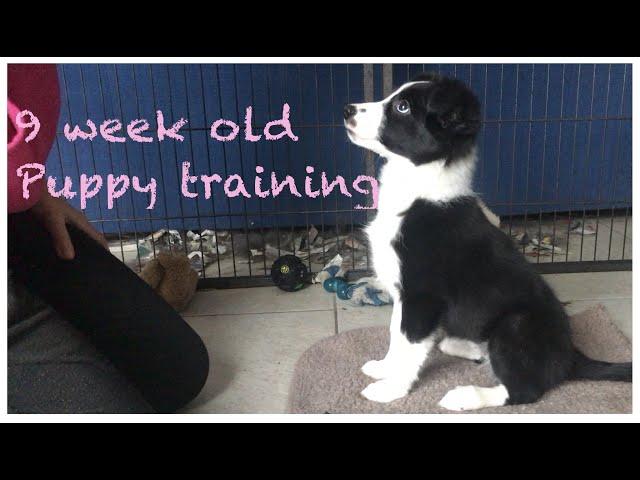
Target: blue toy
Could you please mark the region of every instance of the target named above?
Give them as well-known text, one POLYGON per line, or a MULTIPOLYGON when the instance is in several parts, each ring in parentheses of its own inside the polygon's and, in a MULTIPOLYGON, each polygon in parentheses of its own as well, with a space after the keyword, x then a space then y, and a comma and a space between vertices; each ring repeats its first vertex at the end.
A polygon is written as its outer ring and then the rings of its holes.
POLYGON ((348 283, 344 277, 336 275, 345 273, 341 269, 342 258, 338 255, 316 276, 316 283, 322 282, 324 289, 331 293, 336 293, 339 299, 350 302, 355 305, 370 305, 377 306, 386 305, 392 303, 391 297, 379 284, 375 278, 371 277, 362 278, 357 282, 348 283))

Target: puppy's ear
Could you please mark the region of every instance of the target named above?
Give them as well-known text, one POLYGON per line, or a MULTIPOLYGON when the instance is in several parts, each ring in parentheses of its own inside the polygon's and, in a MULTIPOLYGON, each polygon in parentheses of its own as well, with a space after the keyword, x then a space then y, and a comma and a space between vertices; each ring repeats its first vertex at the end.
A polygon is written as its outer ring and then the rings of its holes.
POLYGON ((439 124, 442 129, 461 135, 474 135, 479 131, 480 125, 480 117, 479 110, 474 109, 472 105, 468 105, 464 106, 458 106, 437 115, 437 119, 439 124))
POLYGON ((473 135, 477 134, 480 128, 480 122, 481 118, 479 102, 473 93, 463 83, 456 80, 444 79, 437 87, 434 91, 429 101, 429 110, 434 117, 440 128, 455 135, 473 135))

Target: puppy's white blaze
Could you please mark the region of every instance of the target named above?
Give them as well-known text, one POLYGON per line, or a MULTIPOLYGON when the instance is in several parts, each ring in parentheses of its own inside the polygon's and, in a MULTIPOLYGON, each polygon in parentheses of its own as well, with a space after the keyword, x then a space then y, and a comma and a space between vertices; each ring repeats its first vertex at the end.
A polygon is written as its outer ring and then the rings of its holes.
POLYGON ((387 97, 378 103, 383 103, 385 104, 389 102, 393 98, 404 90, 414 85, 423 83, 427 84, 432 82, 429 81, 416 81, 412 82, 409 82, 404 84, 397 89, 393 92, 387 97))
POLYGON ((383 156, 383 148, 378 139, 378 134, 384 120, 384 109, 388 102, 406 88, 419 83, 430 83, 425 81, 419 82, 410 82, 402 86, 395 91, 382 101, 354 104, 356 108, 356 113, 354 117, 355 126, 349 126, 350 130, 349 137, 355 144, 371 150, 383 156))
POLYGON ((494 387, 460 386, 448 392, 439 403, 439 406, 452 411, 458 411, 475 410, 483 408, 501 406, 505 405, 509 397, 508 391, 504 385, 494 387))

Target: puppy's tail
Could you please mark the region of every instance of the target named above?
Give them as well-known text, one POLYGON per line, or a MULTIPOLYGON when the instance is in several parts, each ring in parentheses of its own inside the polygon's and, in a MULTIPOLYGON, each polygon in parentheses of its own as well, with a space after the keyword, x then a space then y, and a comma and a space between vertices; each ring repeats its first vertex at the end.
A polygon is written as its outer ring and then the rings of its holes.
POLYGON ((586 356, 579 351, 575 349, 574 364, 569 378, 579 380, 592 380, 601 381, 606 380, 628 382, 632 381, 632 362, 620 363, 612 363, 594 360, 586 356))

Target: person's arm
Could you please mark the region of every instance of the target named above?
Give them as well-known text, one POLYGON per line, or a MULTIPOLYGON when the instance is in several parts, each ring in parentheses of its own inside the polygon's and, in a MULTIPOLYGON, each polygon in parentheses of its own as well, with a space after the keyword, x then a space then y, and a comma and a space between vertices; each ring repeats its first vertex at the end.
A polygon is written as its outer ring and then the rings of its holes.
POLYGON ((54 248, 58 257, 64 260, 72 260, 75 256, 75 250, 67 226, 72 225, 82 231, 105 248, 108 249, 108 243, 103 235, 94 228, 83 214, 72 207, 61 198, 52 197, 45 188, 45 189, 38 202, 30 209, 34 216, 45 228, 49 234, 53 243, 54 248))
POLYGON ((24 165, 36 163, 44 166, 55 138, 60 106, 60 98, 56 65, 21 64, 8 66, 8 212, 15 213, 30 210, 34 216, 48 231, 57 254, 62 259, 74 259, 75 253, 66 225, 71 224, 88 234, 92 238, 107 248, 107 243, 104 237, 92 227, 82 213, 74 209, 63 200, 51 196, 48 192, 45 177, 31 184, 29 188, 29 198, 24 198, 21 179, 17 174, 17 170, 24 165), (40 129, 36 137, 26 142, 27 135, 32 131, 20 128, 16 119, 17 115, 27 109, 39 118, 40 129))

